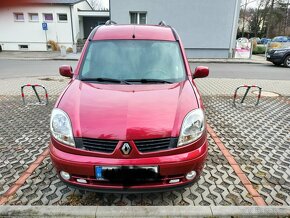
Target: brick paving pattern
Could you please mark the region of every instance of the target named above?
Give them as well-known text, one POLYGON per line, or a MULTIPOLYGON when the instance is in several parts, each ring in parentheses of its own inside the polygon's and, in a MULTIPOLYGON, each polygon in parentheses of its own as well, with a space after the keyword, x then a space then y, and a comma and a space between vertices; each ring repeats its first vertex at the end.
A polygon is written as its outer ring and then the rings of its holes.
MULTIPOLYGON (((269 98, 262 98, 259 107, 247 107, 233 108, 231 96, 238 85, 256 82, 245 80, 211 79, 206 79, 196 81, 204 99, 208 122, 224 144, 234 157, 256 189, 268 205, 290 205, 290 130, 290 81, 279 81, 275 83, 271 81, 259 81, 259 85, 267 90, 279 93, 283 97, 269 98)), ((49 158, 45 159, 35 171, 8 201, 8 205, 256 205, 252 197, 248 192, 211 137, 209 135, 209 154, 205 169, 199 181, 191 187, 170 192, 143 194, 104 194, 82 191, 68 187, 58 179, 49 158)), ((58 95, 65 87, 68 81, 59 77, 49 78, 29 78, 1 80, 0 84, 0 196, 4 194, 9 188, 20 176, 37 158, 47 147, 49 139, 49 120, 50 112, 58 95), (46 85, 50 96, 50 102, 48 106, 23 106, 20 95, 20 86, 27 83, 36 83, 46 85)))

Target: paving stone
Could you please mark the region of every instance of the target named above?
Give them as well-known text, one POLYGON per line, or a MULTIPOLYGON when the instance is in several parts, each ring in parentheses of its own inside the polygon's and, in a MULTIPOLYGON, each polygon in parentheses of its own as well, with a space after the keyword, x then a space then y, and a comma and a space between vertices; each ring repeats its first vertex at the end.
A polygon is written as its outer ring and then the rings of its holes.
MULTIPOLYGON (((207 120, 218 136, 241 167, 258 192, 269 205, 290 205, 290 149, 290 131, 290 108, 288 102, 290 97, 262 98, 259 107, 233 107, 231 95, 237 85, 249 82, 244 80, 207 79, 197 81, 199 88, 204 95, 203 99, 206 107, 207 120)), ((177 206, 182 205, 198 205, 202 206, 215 205, 255 205, 255 203, 211 137, 209 137, 209 153, 202 176, 198 182, 192 186, 184 189, 161 193, 135 194, 102 194, 74 189, 69 187, 58 179, 49 158, 46 158, 9 201, 7 204, 14 205, 95 205, 106 206, 110 205, 123 206, 158 205, 162 206, 171 205, 177 206)), ((58 95, 64 88, 68 81, 58 77, 49 78, 28 78, 0 81, 0 129, 0 195, 3 195, 20 176, 37 158, 47 147, 49 139, 49 120, 50 112, 58 95), (47 86, 50 98, 49 106, 23 106, 18 88, 25 83, 40 83, 47 86)), ((268 89, 289 96, 290 88, 289 82, 279 81, 276 84, 268 81, 261 81, 268 89)), ((256 100, 248 98, 250 103, 256 100)))

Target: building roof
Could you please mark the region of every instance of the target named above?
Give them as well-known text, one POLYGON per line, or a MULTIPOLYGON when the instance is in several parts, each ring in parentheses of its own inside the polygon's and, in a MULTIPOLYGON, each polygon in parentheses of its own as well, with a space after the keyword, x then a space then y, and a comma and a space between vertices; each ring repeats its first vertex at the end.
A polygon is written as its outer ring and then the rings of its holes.
POLYGON ((84 1, 86 0, 22 0, 23 3, 32 4, 62 4, 73 5, 80 2, 84 1))
POLYGON ((171 28, 169 27, 158 26, 144 25, 101 25, 97 30, 93 37, 93 40, 108 40, 127 39, 131 39, 133 38, 137 40, 151 40, 172 41, 176 41, 175 37, 171 28))

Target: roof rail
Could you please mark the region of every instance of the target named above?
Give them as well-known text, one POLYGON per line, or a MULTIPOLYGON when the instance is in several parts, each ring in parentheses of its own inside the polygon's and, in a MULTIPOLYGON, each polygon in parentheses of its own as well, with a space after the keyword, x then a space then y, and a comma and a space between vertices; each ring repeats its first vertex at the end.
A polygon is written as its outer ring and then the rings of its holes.
POLYGON ((158 24, 158 26, 168 27, 171 28, 173 34, 176 41, 179 41, 179 38, 177 33, 175 29, 169 25, 167 25, 164 21, 160 21, 158 24))
POLYGON ((111 25, 114 24, 112 25, 117 24, 115 21, 109 20, 107 21, 106 21, 105 25, 111 25))
POLYGON ((168 26, 164 21, 161 21, 157 24, 160 26, 168 26))
POLYGON ((89 36, 89 41, 92 41, 94 37, 95 34, 100 26, 100 25, 96 27, 92 30, 92 31, 89 36))

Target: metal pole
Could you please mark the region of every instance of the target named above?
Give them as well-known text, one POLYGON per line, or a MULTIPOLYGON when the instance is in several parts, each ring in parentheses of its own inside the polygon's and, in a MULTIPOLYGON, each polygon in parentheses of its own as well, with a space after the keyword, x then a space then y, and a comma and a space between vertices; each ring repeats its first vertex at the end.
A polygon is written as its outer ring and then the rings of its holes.
POLYGON ((74 33, 73 19, 72 16, 72 6, 70 6, 70 15, 71 27, 71 31, 73 46, 75 44, 74 33))
POLYGON ((253 45, 254 45, 253 40, 251 40, 251 44, 250 51, 249 59, 252 59, 253 45))
POLYGON ((46 40, 45 44, 46 46, 46 50, 48 50, 47 42, 48 44, 47 35, 47 30, 45 30, 45 34, 46 40))

